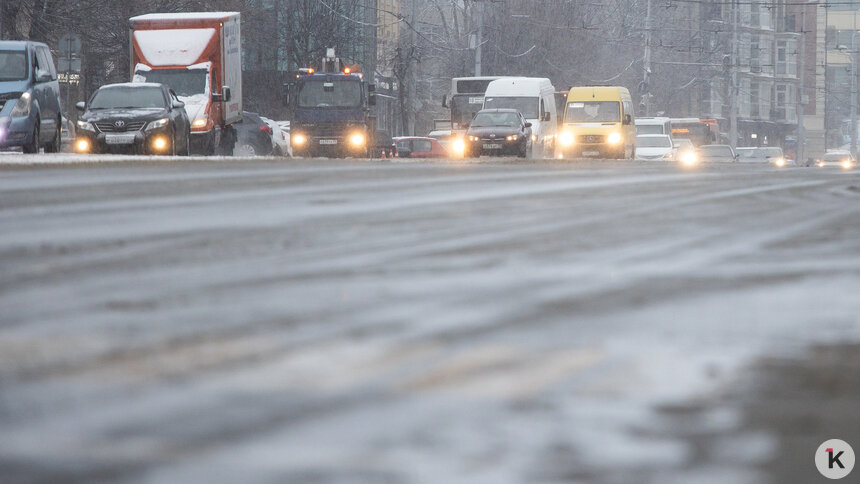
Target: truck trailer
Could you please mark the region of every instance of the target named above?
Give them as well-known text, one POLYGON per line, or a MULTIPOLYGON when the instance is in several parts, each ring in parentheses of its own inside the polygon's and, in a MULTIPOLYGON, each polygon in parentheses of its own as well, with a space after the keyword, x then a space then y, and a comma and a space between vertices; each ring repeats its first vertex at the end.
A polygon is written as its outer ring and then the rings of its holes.
POLYGON ((197 12, 193 13, 153 13, 130 18, 130 53, 132 82, 156 82, 169 86, 184 103, 191 124, 191 151, 196 154, 213 155, 232 155, 237 137, 235 124, 242 122, 242 84, 240 14, 236 12, 197 12))

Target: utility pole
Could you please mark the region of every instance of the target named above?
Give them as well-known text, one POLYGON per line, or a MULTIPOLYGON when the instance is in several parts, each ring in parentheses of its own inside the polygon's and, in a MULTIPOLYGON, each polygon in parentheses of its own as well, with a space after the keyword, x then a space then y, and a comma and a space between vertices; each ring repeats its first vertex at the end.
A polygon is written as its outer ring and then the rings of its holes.
POLYGON ((805 107, 803 101, 805 69, 806 25, 806 12, 809 0, 807 0, 807 4, 802 5, 801 20, 800 53, 799 72, 799 86, 797 104, 797 143, 795 153, 795 165, 805 164, 805 152, 806 138, 804 120, 804 115, 805 107))
POLYGON ((646 9, 645 26, 646 37, 644 58, 643 65, 644 69, 643 78, 643 82, 640 94, 642 95, 642 103, 644 106, 644 116, 650 116, 650 90, 651 54, 651 39, 652 35, 651 30, 651 5, 652 1, 648 0, 646 9))
POLYGON ((479 0, 475 0, 477 8, 476 12, 477 20, 477 31, 475 53, 475 76, 481 76, 482 64, 482 54, 483 32, 483 12, 484 8, 483 3, 479 0))
POLYGON ((857 67, 856 44, 855 40, 857 32, 856 31, 852 33, 851 44, 851 87, 850 91, 851 127, 851 137, 850 150, 852 154, 856 154, 857 150, 857 96, 856 91, 857 67))
POLYGON ((738 0, 732 0, 731 14, 732 16, 732 52, 730 68, 730 111, 729 115, 730 119, 730 127, 729 140, 730 144, 734 149, 737 145, 738 127, 737 128, 738 94, 738 65, 739 61, 738 56, 738 17, 739 9, 738 0))

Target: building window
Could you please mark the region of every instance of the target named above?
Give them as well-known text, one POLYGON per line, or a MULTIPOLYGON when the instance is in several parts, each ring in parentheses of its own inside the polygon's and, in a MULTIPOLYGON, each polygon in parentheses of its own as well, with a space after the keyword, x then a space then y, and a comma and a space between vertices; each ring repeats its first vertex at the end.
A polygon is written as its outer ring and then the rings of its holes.
POLYGON ((750 91, 749 100, 750 106, 750 118, 760 118, 760 105, 759 86, 759 82, 750 82, 750 91))
POLYGON ((797 71, 796 61, 797 55, 797 42, 794 40, 778 40, 776 43, 777 47, 776 58, 776 74, 783 76, 797 76, 797 71))
POLYGON ((794 100, 794 86, 787 84, 777 84, 775 90, 774 117, 775 120, 794 121, 795 117, 794 100))

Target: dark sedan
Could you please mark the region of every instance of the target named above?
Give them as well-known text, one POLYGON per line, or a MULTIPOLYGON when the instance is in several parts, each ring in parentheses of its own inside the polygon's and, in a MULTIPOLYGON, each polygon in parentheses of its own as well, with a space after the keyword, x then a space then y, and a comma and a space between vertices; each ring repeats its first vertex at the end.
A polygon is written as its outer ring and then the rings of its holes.
POLYGON ((93 95, 88 103, 78 103, 76 107, 83 112, 77 123, 77 134, 74 151, 81 153, 119 153, 171 155, 188 155, 190 123, 183 104, 169 88, 161 84, 146 83, 102 85, 93 95))
POLYGON ((531 123, 526 121, 520 112, 513 109, 486 109, 478 112, 468 128, 465 137, 465 156, 476 157, 483 155, 514 155, 524 158, 530 155, 532 147, 531 138, 531 123))
POLYGON ((235 156, 270 156, 274 153, 273 138, 273 129, 261 118, 259 114, 243 111, 243 118, 242 123, 237 124, 237 142, 234 151, 235 156))

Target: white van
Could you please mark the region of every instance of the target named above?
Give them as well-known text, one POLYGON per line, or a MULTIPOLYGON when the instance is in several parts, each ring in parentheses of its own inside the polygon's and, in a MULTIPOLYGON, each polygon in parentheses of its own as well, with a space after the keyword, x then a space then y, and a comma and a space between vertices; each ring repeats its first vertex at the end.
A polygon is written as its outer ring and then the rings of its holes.
POLYGON ((671 136, 672 133, 670 123, 670 118, 666 117, 637 117, 635 120, 636 135, 667 135, 671 136))
POLYGON ((489 83, 484 98, 484 109, 511 108, 520 111, 527 121, 531 123, 533 150, 532 156, 539 158, 549 158, 553 157, 558 124, 555 97, 555 89, 549 79, 545 78, 514 77, 495 80, 489 83))

